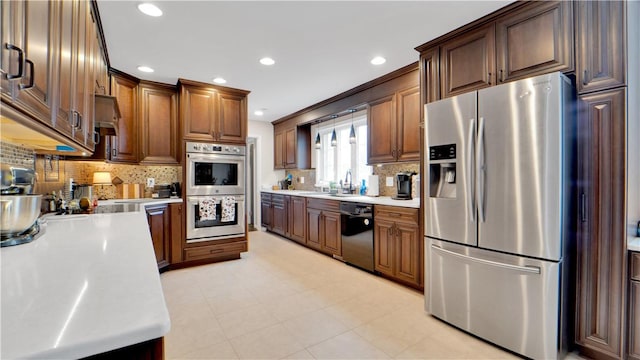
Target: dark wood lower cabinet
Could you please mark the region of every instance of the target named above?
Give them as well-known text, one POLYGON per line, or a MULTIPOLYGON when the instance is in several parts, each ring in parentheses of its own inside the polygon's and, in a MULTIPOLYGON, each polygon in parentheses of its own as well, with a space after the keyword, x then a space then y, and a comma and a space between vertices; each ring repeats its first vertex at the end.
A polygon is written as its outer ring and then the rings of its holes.
POLYGON ((302 244, 306 243, 305 237, 306 231, 306 199, 303 197, 295 196, 291 196, 288 205, 289 215, 288 213, 289 221, 289 237, 293 240, 302 244))
POLYGON ((273 215, 272 204, 271 200, 272 198, 270 193, 261 193, 261 226, 265 227, 268 231, 272 229, 272 221, 273 215))
POLYGON ((311 208, 307 208, 307 231, 308 229, 307 238, 307 245, 318 250, 322 249, 321 248, 322 226, 321 220, 322 216, 322 210, 311 208))
POLYGON ((595 358, 622 358, 624 354, 623 344, 625 316, 624 312, 626 246, 625 219, 626 141, 626 89, 621 88, 582 96, 579 103, 578 130, 579 157, 578 161, 579 211, 577 232, 576 325, 576 342, 582 354, 595 358))
POLYGON ((183 203, 171 203, 169 206, 170 211, 171 227, 171 252, 170 261, 171 265, 181 263, 183 260, 183 246, 185 237, 184 233, 183 220, 183 203))
POLYGON ((628 332, 629 354, 628 352, 629 359, 640 359, 640 281, 630 281, 629 298, 629 314, 628 318, 630 322, 628 332))
POLYGON ((156 258, 158 264, 158 268, 162 270, 169 266, 171 227, 168 204, 162 204, 160 205, 146 206, 145 209, 146 213, 156 258))
POLYGON ((377 205, 374 209, 375 216, 374 221, 374 269, 378 272, 406 284, 419 288, 423 288, 422 275, 423 259, 419 225, 419 210, 417 209, 377 205))
POLYGON ((628 352, 628 359, 640 360, 640 252, 632 252, 629 257, 630 273, 628 307, 629 311, 628 316, 629 321, 627 334, 628 352))
POLYGON ((164 360, 164 337, 143 342, 107 352, 83 358, 85 360, 110 360, 115 359, 138 360, 164 360))
POLYGON ((272 206, 272 212, 271 231, 283 236, 288 236, 288 212, 287 201, 289 197, 281 194, 272 194, 271 202, 272 206))
POLYGON ((186 247, 184 251, 184 261, 203 261, 207 262, 227 260, 240 258, 240 252, 247 252, 247 241, 231 240, 225 242, 225 240, 217 240, 219 241, 205 242, 189 247, 186 247))

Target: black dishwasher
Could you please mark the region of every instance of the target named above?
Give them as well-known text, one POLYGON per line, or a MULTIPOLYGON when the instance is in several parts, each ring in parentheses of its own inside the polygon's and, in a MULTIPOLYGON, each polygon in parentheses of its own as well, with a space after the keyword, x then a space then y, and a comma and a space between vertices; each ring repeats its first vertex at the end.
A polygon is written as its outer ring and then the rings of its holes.
POLYGON ((373 205, 351 202, 340 202, 341 218, 342 254, 344 262, 371 272, 374 272, 374 250, 373 227, 373 205))

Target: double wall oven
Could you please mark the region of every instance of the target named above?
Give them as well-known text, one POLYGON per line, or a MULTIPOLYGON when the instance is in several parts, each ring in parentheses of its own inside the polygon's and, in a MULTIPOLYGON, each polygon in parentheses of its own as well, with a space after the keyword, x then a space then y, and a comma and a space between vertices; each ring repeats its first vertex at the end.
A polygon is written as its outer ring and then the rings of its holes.
POLYGON ((187 243, 224 239, 245 236, 245 146, 186 142, 186 183, 184 187, 186 195, 186 233, 187 243))

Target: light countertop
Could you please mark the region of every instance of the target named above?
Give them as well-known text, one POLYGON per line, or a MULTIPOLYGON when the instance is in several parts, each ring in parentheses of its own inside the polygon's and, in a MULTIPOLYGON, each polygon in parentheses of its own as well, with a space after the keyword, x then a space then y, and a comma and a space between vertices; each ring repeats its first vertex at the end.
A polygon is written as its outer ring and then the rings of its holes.
POLYGON ((629 251, 633 251, 640 252, 640 237, 638 237, 628 236, 627 241, 627 248, 629 251))
POLYGON ((0 358, 79 358, 112 350, 164 336, 170 330, 170 320, 163 294, 154 251, 144 210, 125 213, 55 216, 47 218, 43 235, 30 243, 0 249, 1 287, 1 343, 0 358))
POLYGON ((297 190, 282 190, 260 189, 261 192, 269 193, 318 198, 340 201, 348 201, 362 203, 403 207, 414 208, 420 208, 419 198, 415 198, 410 200, 396 200, 386 196, 375 197, 358 195, 340 196, 329 195, 328 193, 321 193, 313 191, 297 190))

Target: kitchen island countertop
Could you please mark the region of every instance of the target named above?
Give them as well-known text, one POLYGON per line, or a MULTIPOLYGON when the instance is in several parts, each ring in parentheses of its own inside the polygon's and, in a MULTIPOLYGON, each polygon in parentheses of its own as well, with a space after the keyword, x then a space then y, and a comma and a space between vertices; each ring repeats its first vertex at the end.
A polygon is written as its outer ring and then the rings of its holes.
POLYGON ((385 196, 372 197, 370 196, 354 195, 342 196, 329 195, 329 193, 322 193, 313 191, 299 190, 282 190, 260 189, 261 192, 286 195, 319 198, 340 201, 346 201, 371 204, 376 205, 383 205, 403 207, 416 208, 420 208, 420 203, 418 197, 410 200, 396 200, 391 197, 385 196))
POLYGON ((56 216, 46 218, 44 234, 30 243, 0 249, 1 285, 1 343, 0 358, 81 358, 162 337, 170 330, 170 320, 163 294, 154 251, 144 210, 124 213, 56 216))

